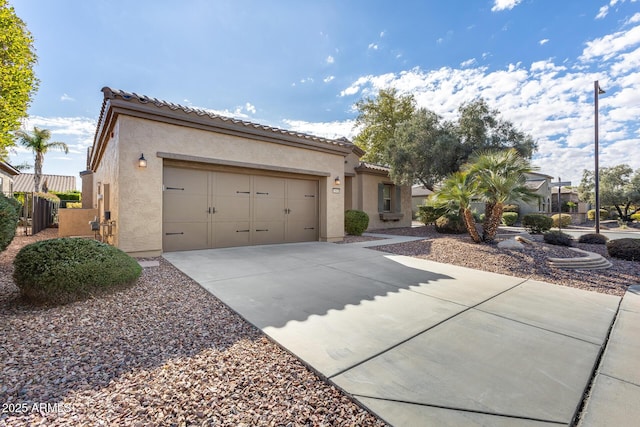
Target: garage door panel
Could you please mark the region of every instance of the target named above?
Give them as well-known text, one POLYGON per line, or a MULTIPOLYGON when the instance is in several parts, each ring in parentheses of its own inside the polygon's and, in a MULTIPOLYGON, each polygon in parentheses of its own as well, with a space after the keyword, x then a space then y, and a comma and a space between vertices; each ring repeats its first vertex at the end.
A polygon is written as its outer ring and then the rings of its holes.
POLYGON ((163 201, 163 218, 164 222, 208 222, 208 205, 206 195, 202 195, 186 194, 182 192, 177 192, 170 190, 165 190, 163 201))
POLYGON ((257 199, 267 196, 271 198, 276 198, 283 199, 285 196, 285 179, 262 176, 254 176, 254 194, 257 199))
POLYGON ((232 221, 228 222, 219 222, 214 224, 213 229, 213 247, 226 247, 243 246, 251 244, 250 235, 251 237, 251 232, 250 223, 241 221, 235 222, 232 221))
POLYGON ((251 198, 251 176, 239 174, 216 172, 213 179, 213 193, 219 197, 232 197, 251 198))
POLYGON ((288 221, 287 226, 287 230, 286 241, 290 243, 296 242, 313 241, 318 239, 317 222, 309 221, 288 221))
POLYGON ((288 183, 288 193, 287 195, 289 199, 296 198, 317 198, 317 181, 303 180, 293 179, 289 179, 287 185, 288 183))
POLYGON ((295 220, 307 219, 315 223, 317 219, 317 206, 314 200, 288 200, 288 204, 289 208, 288 213, 289 216, 288 221, 295 220))
POLYGON ((205 249, 209 247, 208 236, 208 223, 165 223, 163 229, 163 251, 179 251, 186 250, 205 249))
POLYGON ((262 221, 260 222, 254 222, 254 226, 252 238, 252 244, 268 244, 281 243, 284 241, 285 233, 285 228, 284 221, 262 221))
POLYGON ((231 196, 227 197, 216 196, 214 205, 215 211, 213 215, 213 222, 224 221, 250 221, 251 215, 251 199, 248 197, 239 197, 231 196))

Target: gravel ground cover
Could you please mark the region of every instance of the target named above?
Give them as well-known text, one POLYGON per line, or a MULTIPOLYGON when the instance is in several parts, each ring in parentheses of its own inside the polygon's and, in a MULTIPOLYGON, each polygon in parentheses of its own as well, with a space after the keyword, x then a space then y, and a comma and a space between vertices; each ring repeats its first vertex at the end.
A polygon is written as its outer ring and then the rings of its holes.
POLYGON ((603 270, 566 270, 549 267, 547 257, 576 257, 577 253, 565 247, 550 245, 542 242, 539 235, 533 245, 525 245, 524 250, 499 249, 496 244, 474 244, 468 235, 448 235, 437 233, 433 226, 416 227, 370 231, 375 233, 425 237, 423 240, 391 245, 382 245, 371 248, 395 254, 410 256, 492 272, 537 280, 604 293, 622 296, 629 285, 640 284, 640 262, 627 261, 609 257, 604 245, 598 245, 574 243, 574 247, 602 255, 613 264, 612 268, 603 270))
POLYGON ((159 266, 146 268, 136 286, 103 297, 56 307, 34 306, 22 302, 11 278, 13 257, 20 247, 35 240, 56 237, 57 231, 51 229, 29 237, 17 237, 7 251, 0 254, 0 323, 4 327, 0 339, 0 426, 184 426, 188 425, 225 426, 379 426, 386 425, 356 404, 336 388, 330 385, 195 283, 161 258, 148 259, 159 261, 159 266))

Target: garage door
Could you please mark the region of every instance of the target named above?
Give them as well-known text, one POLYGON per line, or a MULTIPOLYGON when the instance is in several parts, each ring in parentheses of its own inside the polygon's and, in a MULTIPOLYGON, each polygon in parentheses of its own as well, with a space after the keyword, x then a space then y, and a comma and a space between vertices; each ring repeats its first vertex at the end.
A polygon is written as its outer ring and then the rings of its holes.
POLYGON ((163 251, 172 251, 290 242, 313 241, 318 239, 318 181, 311 180, 222 172, 215 172, 165 166, 163 174, 163 251))

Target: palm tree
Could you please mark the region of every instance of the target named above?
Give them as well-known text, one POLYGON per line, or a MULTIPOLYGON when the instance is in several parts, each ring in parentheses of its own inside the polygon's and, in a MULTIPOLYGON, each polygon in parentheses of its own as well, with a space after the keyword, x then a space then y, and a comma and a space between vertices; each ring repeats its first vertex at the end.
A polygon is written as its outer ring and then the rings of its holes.
POLYGON ((16 132, 16 136, 20 137, 20 144, 30 149, 34 152, 35 157, 34 168, 34 192, 40 192, 40 183, 42 175, 42 165, 44 160, 44 156, 50 148, 61 149, 67 154, 68 152, 68 145, 62 142, 48 142, 51 136, 51 132, 46 129, 40 129, 34 126, 32 134, 21 130, 16 132))
POLYGON ((460 213, 462 217, 468 232, 474 242, 479 243, 483 240, 478 232, 474 218, 471 209, 471 203, 473 198, 477 192, 477 184, 471 180, 470 174, 466 171, 454 173, 444 180, 434 199, 437 204, 447 208, 451 211, 456 211, 460 213))
POLYGON ((478 195, 485 203, 485 218, 483 224, 482 241, 489 242, 495 238, 502 216, 503 207, 507 202, 521 200, 525 201, 539 197, 525 186, 526 178, 525 174, 534 170, 528 160, 523 157, 514 149, 508 150, 492 151, 480 153, 474 157, 473 162, 467 166, 466 171, 477 186, 478 195))

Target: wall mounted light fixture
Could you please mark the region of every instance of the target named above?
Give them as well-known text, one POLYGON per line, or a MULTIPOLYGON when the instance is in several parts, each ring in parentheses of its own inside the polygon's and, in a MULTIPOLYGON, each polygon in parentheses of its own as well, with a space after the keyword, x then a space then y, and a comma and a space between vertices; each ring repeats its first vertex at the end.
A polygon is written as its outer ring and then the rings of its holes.
POLYGON ((341 183, 339 176, 336 176, 334 180, 334 185, 339 186, 341 183))
POLYGON ((146 168, 147 166, 147 160, 145 159, 143 154, 142 153, 140 157, 138 160, 138 166, 141 168, 146 168))

